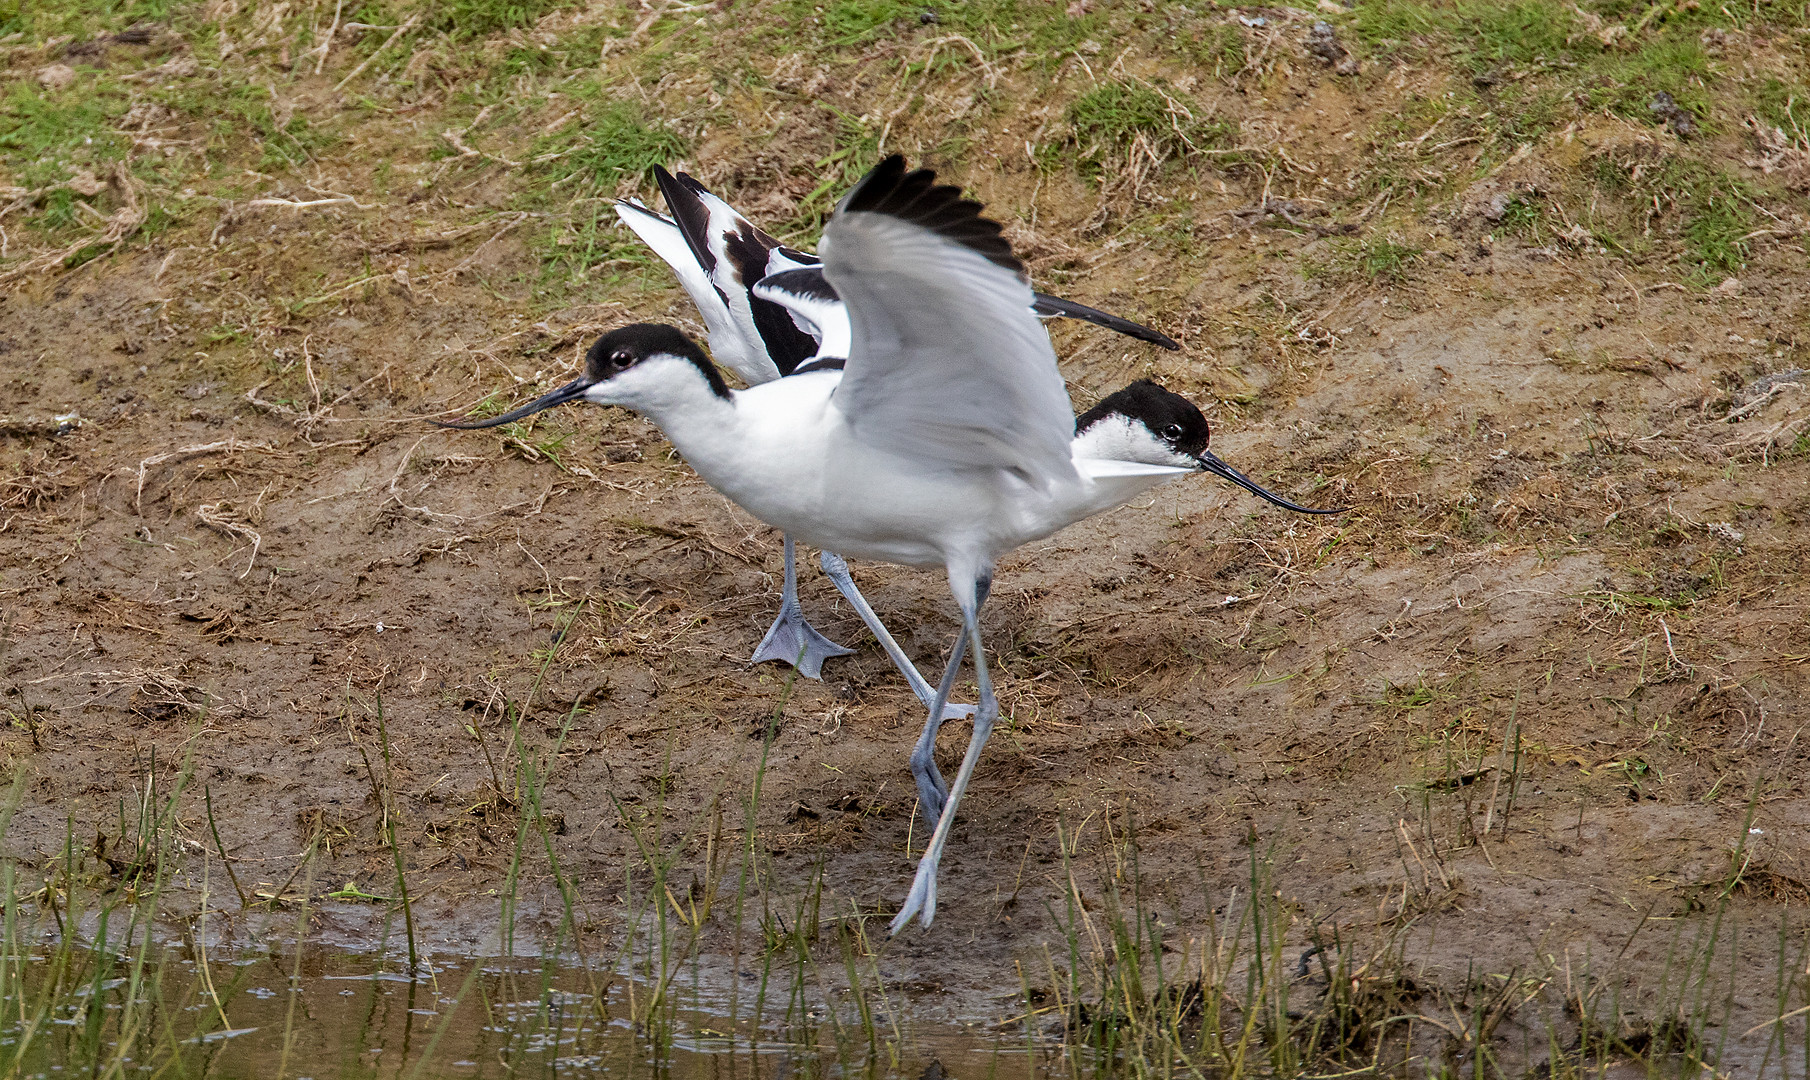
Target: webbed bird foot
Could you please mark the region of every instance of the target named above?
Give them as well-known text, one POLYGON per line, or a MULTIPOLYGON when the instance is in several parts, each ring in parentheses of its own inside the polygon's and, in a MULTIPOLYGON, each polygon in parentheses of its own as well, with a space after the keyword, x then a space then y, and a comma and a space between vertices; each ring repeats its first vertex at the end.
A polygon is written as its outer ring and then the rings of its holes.
POLYGON ((825 637, 810 625, 797 605, 782 603, 781 611, 753 654, 751 663, 778 661, 793 665, 801 676, 815 680, 821 678, 821 668, 824 660, 853 654, 854 650, 842 646, 825 637))
POLYGON ((928 928, 934 920, 937 903, 937 862, 940 858, 940 851, 926 854, 921 860, 906 900, 890 924, 890 935, 896 935, 916 918, 924 928, 928 928))

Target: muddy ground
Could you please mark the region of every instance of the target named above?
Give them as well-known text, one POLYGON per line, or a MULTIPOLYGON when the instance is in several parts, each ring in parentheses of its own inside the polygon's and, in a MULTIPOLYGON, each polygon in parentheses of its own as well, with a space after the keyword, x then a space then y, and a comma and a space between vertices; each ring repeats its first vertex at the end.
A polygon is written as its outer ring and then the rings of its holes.
MULTIPOLYGON (((1052 291, 1149 320, 1184 344, 1172 355, 1072 325, 1052 327, 1077 408, 1144 374, 1202 403, 1221 456, 1298 499, 1353 506, 1344 517, 1304 520, 1208 479, 1188 480, 1013 554, 1002 563, 983 621, 1006 709, 952 835, 935 926, 886 943, 880 970, 926 1014, 999 1019, 1064 956, 1068 897, 1103 913, 1102 889, 1129 888, 1131 842, 1143 896, 1180 942, 1252 888, 1254 860, 1296 916, 1291 949, 1318 931, 1398 951, 1421 984, 1454 993, 1485 973, 1630 985, 1657 1001, 1678 926, 1731 895, 1739 949, 1716 972, 1768 971, 1810 893, 1810 804, 1805 801, 1809 474, 1803 219, 1785 216, 1720 285, 1589 245, 1499 234, 1489 200, 1574 162, 1677 139, 1615 116, 1590 113, 1513 159, 1394 208, 1354 196, 1323 218, 1423 249, 1398 277, 1339 272, 1343 238, 1249 209, 1365 165, 1361 131, 1411 92, 1384 64, 1344 77, 1300 54, 1265 87, 1200 92, 1225 116, 1289 133, 1284 157, 1318 173, 1172 166, 1131 195, 1188 204, 1162 245, 1103 211, 1124 192, 1033 164, 1011 122, 954 157, 923 135, 901 141, 989 201, 1052 291)), ((676 853, 675 892, 736 843, 772 724, 756 822, 765 903, 787 916, 821 876, 823 920, 892 912, 905 894, 920 840, 905 761, 920 707, 814 565, 802 575, 805 608, 832 637, 859 647, 814 683, 745 662, 776 607, 778 536, 699 482, 650 424, 612 409, 567 409, 516 435, 438 431, 421 420, 563 380, 597 332, 633 318, 697 325, 688 301, 653 270, 537 300, 538 221, 515 211, 504 156, 451 156, 404 112, 362 119, 304 168, 248 181, 171 229, 79 266, 24 275, 0 301, 4 753, 24 780, 8 853, 42 866, 74 842, 98 871, 144 790, 189 773, 177 829, 190 846, 177 891, 195 907, 211 837, 202 790, 245 890, 315 898, 324 941, 370 941, 387 908, 320 898, 346 882, 389 896, 395 872, 382 835, 380 701, 400 838, 424 936, 438 949, 491 950, 518 818, 511 710, 530 760, 548 758, 544 810, 592 941, 619 941, 647 841, 676 853), (422 183, 373 180, 377 153, 422 183)), ((764 141, 713 129, 685 160, 752 212, 780 213, 813 180, 809 131, 764 141)), ((955 612, 941 574, 858 564, 857 582, 923 668, 938 669, 955 612)), ((530 927, 559 910, 546 856, 532 851, 521 888, 530 927)), ((301 66, 283 92, 302 110, 328 111, 337 77, 301 66)), ((1740 1012, 1770 1008, 1770 974, 1732 989, 1740 1012)), ((969 732, 949 725, 938 758, 952 773, 969 732)), ((704 948, 722 956, 734 935, 720 910, 704 948)), ((1726 127, 1717 152, 1738 163, 1746 135, 1726 127)), ((238 909, 212 858, 211 903, 238 909)))

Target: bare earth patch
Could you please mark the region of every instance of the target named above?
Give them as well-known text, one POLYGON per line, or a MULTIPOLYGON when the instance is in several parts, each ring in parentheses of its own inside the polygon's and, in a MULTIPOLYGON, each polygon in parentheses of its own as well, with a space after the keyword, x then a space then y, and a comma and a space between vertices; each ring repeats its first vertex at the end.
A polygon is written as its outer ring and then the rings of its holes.
MULTIPOLYGON (((1747 23, 1716 43, 1680 21, 1676 33, 1719 57, 1695 85, 1713 123, 1687 141, 1630 105, 1558 98, 1550 124, 1503 132, 1535 105, 1499 96, 1571 77, 1530 61, 1471 68, 1336 15, 1336 54, 1302 12, 1087 14, 1048 58, 964 28, 902 20, 848 41, 755 37, 784 19, 762 5, 676 14, 571 9, 476 40, 422 27, 380 49, 411 8, 320 55, 286 43, 254 11, 170 16, 155 35, 83 53, 39 37, 9 44, 8 92, 71 101, 57 62, 97 65, 119 96, 101 112, 119 164, 57 178, 0 173, 11 251, 0 264, 0 669, 7 763, 24 779, 6 854, 42 866, 75 844, 98 869, 147 786, 189 776, 175 828, 195 846, 171 895, 202 905, 201 850, 219 859, 202 792, 245 891, 315 900, 324 939, 369 942, 387 909, 320 897, 346 882, 385 897, 396 881, 384 824, 394 820, 422 936, 435 949, 481 952, 499 945, 497 892, 516 857, 523 761, 545 779, 539 815, 589 941, 619 942, 654 848, 676 910, 699 902, 751 824, 762 910, 866 926, 880 974, 924 1015, 1004 1020, 1071 975, 1069 946, 1135 886, 1169 942, 1203 941, 1260 886, 1281 905, 1290 957, 1338 939, 1394 956, 1460 1056, 1459 1012, 1536 1057, 1592 986, 1625 987, 1629 1015, 1677 1012, 1678 927, 1712 909, 1736 913, 1709 952, 1734 1035, 1772 1017, 1780 954, 1802 971, 1801 909, 1810 893, 1804 701, 1810 700, 1810 414, 1799 131, 1740 121, 1769 70, 1801 71, 1803 40, 1747 23), (441 432, 420 418, 519 399, 567 376, 597 332, 635 318, 697 326, 688 302, 615 225, 609 199, 643 189, 637 163, 605 161, 620 101, 679 131, 669 156, 804 245, 830 201, 882 146, 937 165, 990 202, 1046 289, 1151 321, 1185 346, 1169 355, 1069 325, 1051 328, 1079 409, 1132 377, 1152 375, 1206 407, 1220 455, 1296 498, 1355 506, 1334 520, 1303 520, 1206 481, 1183 482, 1009 557, 984 619, 1009 720, 1002 719, 954 831, 934 930, 880 942, 923 841, 905 761, 920 706, 824 579, 805 573, 804 605, 830 636, 862 647, 812 683, 745 663, 778 599, 778 537, 697 480, 648 423, 610 410, 570 410, 495 434, 441 432), (247 132, 223 131, 172 95, 208 93, 207 73, 236 86, 277 78, 247 132), (1109 80, 1151 89, 1151 123, 1091 129, 1068 106, 1109 80), (1742 244, 1739 270, 1719 270, 1720 242, 1742 244)), ((941 575, 857 565, 856 580, 922 667, 936 668, 956 625, 941 575)), ((539 839, 520 885, 522 934, 554 934, 562 902, 539 839)), ((761 915, 716 909, 700 948, 727 972, 761 915)), ((968 733, 952 724, 938 750, 953 770, 968 733)), ((1566 47, 1626 64, 1612 39, 1566 47)))

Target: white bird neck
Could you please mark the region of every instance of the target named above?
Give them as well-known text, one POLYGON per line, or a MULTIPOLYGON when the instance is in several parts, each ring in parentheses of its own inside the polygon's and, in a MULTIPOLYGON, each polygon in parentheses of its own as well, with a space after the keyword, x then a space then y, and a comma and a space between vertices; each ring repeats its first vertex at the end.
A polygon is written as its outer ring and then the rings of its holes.
POLYGON ((645 359, 632 368, 591 387, 584 396, 594 403, 626 407, 650 419, 661 428, 673 445, 689 458, 693 454, 689 447, 709 447, 733 436, 738 420, 733 391, 722 390, 720 380, 713 381, 699 364, 682 357, 663 355, 645 359))
POLYGON ((1145 424, 1122 414, 1114 413, 1100 419, 1076 436, 1071 444, 1071 453, 1077 458, 1189 467, 1190 460, 1156 437, 1145 424))

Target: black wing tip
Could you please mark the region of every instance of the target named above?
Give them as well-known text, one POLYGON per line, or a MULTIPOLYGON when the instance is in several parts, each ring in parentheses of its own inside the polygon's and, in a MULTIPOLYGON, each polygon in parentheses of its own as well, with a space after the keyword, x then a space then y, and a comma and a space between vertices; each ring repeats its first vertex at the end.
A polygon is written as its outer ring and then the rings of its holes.
POLYGON ((683 238, 699 266, 707 272, 714 268, 716 259, 711 252, 706 238, 709 212, 695 192, 662 166, 655 164, 654 169, 657 182, 672 214, 672 219, 679 228, 683 238))
POLYGON ((927 167, 907 172, 903 155, 893 153, 874 166, 844 198, 838 213, 865 212, 892 216, 927 228, 986 257, 989 261, 1023 276, 1025 265, 1014 255, 999 223, 981 215, 982 203, 964 197, 960 186, 935 184, 935 172, 927 167))
POLYGON ((676 211, 679 201, 690 202, 691 191, 676 177, 661 165, 654 165, 653 170, 657 184, 669 206, 676 211))
POLYGON ((1033 308, 1039 315, 1050 317, 1064 317, 1088 322, 1171 351, 1179 351, 1181 347, 1175 340, 1159 331, 1119 316, 1072 301, 1039 292, 1035 294, 1033 308))

